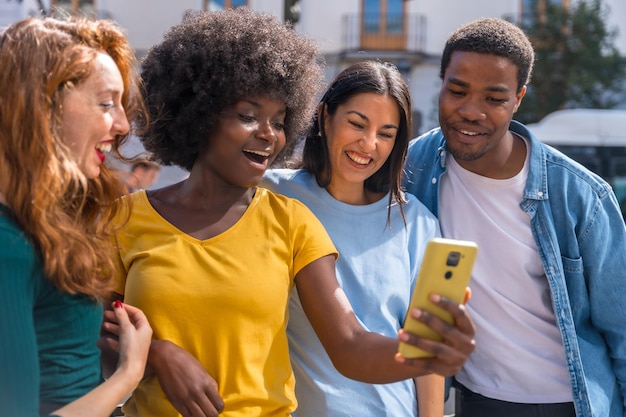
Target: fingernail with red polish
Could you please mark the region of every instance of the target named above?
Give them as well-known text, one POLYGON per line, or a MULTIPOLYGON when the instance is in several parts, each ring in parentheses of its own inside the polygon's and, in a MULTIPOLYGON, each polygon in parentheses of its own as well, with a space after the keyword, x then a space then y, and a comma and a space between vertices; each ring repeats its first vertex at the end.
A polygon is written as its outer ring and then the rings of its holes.
POLYGON ((122 308, 122 302, 119 300, 115 300, 114 305, 115 308, 122 308))

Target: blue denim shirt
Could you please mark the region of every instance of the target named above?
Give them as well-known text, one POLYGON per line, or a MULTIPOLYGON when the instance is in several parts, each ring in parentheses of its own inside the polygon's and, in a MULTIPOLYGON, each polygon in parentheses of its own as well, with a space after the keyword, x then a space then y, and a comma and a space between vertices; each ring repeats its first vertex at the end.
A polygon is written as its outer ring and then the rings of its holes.
MULTIPOLYGON (((530 165, 526 187, 519 207, 530 216, 532 230, 551 290, 552 304, 563 341, 577 417, 624 417, 626 413, 626 230, 617 200, 610 186, 601 178, 556 150, 542 143, 522 124, 512 121, 509 130, 530 140, 530 165)), ((441 131, 438 127, 412 141, 405 166, 404 185, 407 191, 418 197, 434 214, 438 214, 438 195, 440 179, 446 172, 445 159, 446 155, 445 140, 441 131)))

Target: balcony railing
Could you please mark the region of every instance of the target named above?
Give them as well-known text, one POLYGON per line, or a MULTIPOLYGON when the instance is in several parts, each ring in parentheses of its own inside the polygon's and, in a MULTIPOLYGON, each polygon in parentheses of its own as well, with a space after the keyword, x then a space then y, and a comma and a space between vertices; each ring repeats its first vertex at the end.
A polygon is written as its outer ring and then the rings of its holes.
POLYGON ((344 51, 403 51, 420 53, 425 49, 426 20, 423 15, 413 14, 383 15, 378 14, 372 15, 360 13, 343 16, 342 30, 343 46, 344 51))

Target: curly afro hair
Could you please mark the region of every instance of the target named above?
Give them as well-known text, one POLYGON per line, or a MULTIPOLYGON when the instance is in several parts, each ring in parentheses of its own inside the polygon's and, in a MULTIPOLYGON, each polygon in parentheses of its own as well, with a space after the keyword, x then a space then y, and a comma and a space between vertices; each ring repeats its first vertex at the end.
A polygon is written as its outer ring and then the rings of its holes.
POLYGON ((142 63, 143 91, 149 114, 140 118, 140 138, 144 146, 162 165, 176 165, 189 171, 198 157, 198 153, 206 143, 222 112, 244 97, 266 96, 283 100, 286 105, 285 131, 287 144, 274 163, 279 163, 291 154, 299 136, 305 131, 311 121, 315 106, 315 98, 323 82, 323 64, 319 48, 313 40, 299 34, 272 15, 253 11, 245 7, 214 12, 188 12, 183 21, 166 31, 162 42, 152 47, 142 63))
POLYGON ((443 78, 450 61, 452 53, 456 51, 467 52, 474 52, 484 54, 490 54, 506 58, 518 67, 518 92, 530 81, 534 60, 534 49, 526 34, 518 27, 512 23, 500 18, 481 18, 462 26, 453 32, 446 42, 442 56, 440 70, 440 78, 443 78))

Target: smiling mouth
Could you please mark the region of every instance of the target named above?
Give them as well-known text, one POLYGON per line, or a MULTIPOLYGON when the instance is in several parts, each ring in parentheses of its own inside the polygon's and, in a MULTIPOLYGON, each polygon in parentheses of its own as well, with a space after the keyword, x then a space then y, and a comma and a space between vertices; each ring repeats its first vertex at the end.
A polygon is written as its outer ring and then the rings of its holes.
POLYGON ((112 147, 112 143, 110 142, 104 142, 97 144, 95 148, 99 151, 103 153, 106 153, 111 151, 112 147))
POLYGON ((483 129, 479 130, 462 128, 463 127, 453 127, 455 126, 451 127, 457 132, 465 136, 472 137, 484 136, 486 133, 483 129))
POLYGON ((271 153, 263 151, 260 151, 244 149, 243 151, 246 157, 254 162, 259 163, 263 163, 270 157, 271 153))
POLYGON ((352 161, 360 165, 368 165, 371 160, 371 158, 366 158, 362 157, 355 153, 351 152, 345 152, 346 156, 352 161))

